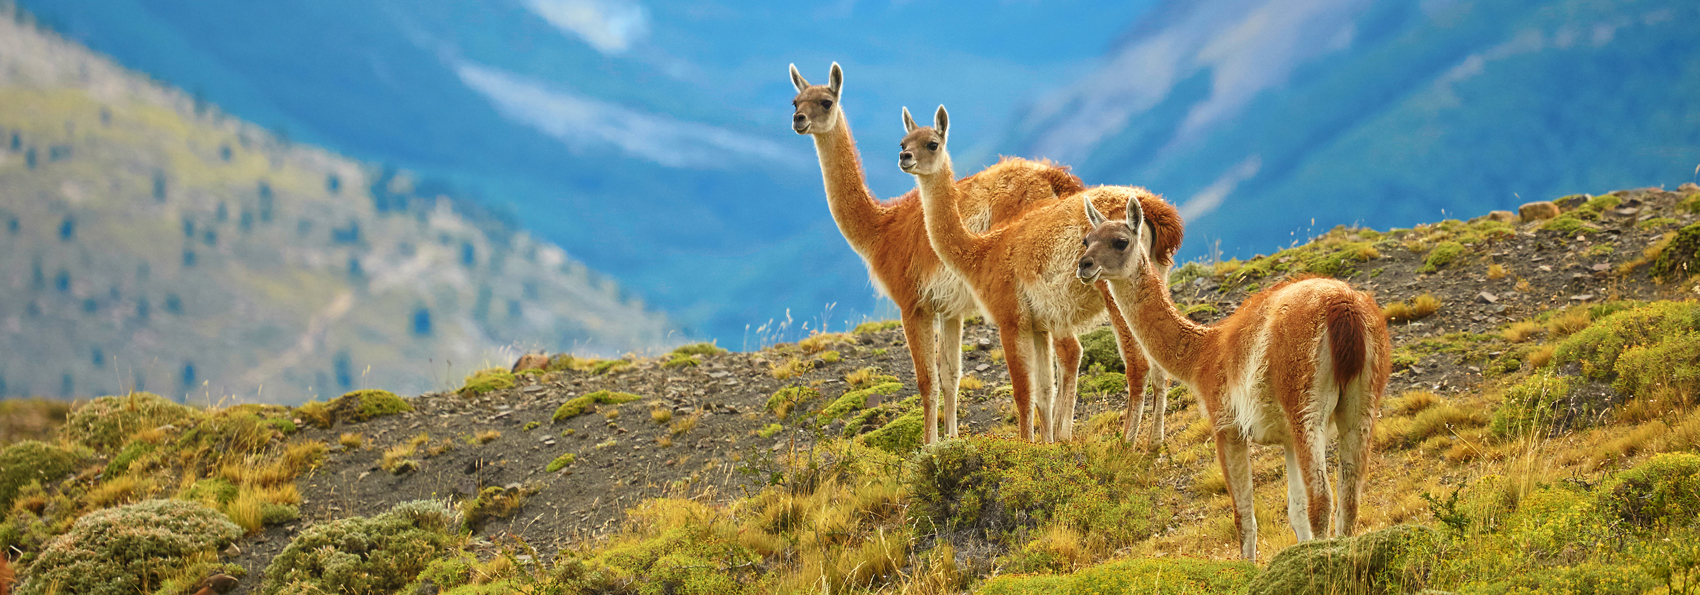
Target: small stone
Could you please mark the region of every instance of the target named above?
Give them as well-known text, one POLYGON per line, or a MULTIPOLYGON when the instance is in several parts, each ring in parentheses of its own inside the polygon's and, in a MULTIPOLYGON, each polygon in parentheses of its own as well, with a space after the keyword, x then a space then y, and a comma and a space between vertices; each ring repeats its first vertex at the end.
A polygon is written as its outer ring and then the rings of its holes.
POLYGON ((1549 265, 1540 265, 1536 268, 1543 272, 1552 272, 1553 268, 1549 265))
POLYGON ((1556 217, 1560 214, 1560 207, 1551 201, 1536 201, 1521 205, 1518 210, 1519 217, 1523 223, 1527 223, 1549 219, 1556 217))
POLYGON ((992 344, 991 338, 982 338, 978 340, 978 345, 982 348, 989 348, 992 344))
POLYGON ((1467 369, 1472 372, 1476 373, 1480 373, 1480 368, 1475 366, 1468 366, 1467 369))
POLYGON ((982 363, 975 367, 976 372, 983 372, 989 369, 991 365, 982 363))
POLYGON ((241 555, 241 550, 236 544, 232 544, 222 551, 222 555, 226 557, 236 557, 241 555))
POLYGON ((1596 272, 1602 272, 1610 270, 1613 266, 1609 263, 1598 263, 1591 266, 1591 269, 1596 272))
POLYGON ((1682 193, 1700 192, 1700 185, 1690 182, 1692 183, 1684 183, 1677 188, 1677 192, 1682 193))
POLYGON ((1595 294, 1580 294, 1569 297, 1569 299, 1573 301, 1589 301, 1595 298, 1595 294))
POLYGON ((1634 215, 1639 212, 1639 208, 1630 207, 1632 208, 1619 208, 1614 211, 1616 214, 1625 216, 1634 215))
POLYGON ((1486 216, 1490 220, 1513 224, 1518 223, 1520 218, 1518 214, 1510 211, 1502 210, 1496 210, 1491 212, 1486 216))
POLYGON ((1490 304, 1498 302, 1498 297, 1489 292, 1483 291, 1477 296, 1479 301, 1490 304))
POLYGON ((542 444, 545 446, 553 446, 557 444, 557 443, 552 437, 543 441, 542 444))

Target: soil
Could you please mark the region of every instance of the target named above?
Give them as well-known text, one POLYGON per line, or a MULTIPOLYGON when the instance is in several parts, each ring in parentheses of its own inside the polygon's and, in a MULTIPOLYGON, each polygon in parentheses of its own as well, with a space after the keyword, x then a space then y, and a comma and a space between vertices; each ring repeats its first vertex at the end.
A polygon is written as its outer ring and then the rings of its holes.
MULTIPOLYGON (((605 375, 573 371, 523 378, 519 386, 469 399, 453 393, 431 393, 409 399, 413 412, 325 429, 308 426, 290 440, 324 440, 332 449, 322 467, 297 481, 303 498, 300 520, 240 540, 231 562, 248 569, 235 593, 255 590, 266 566, 297 531, 315 522, 380 513, 401 501, 429 498, 461 500, 490 485, 537 490, 512 517, 488 520, 474 536, 484 544, 517 534, 546 558, 565 547, 618 529, 626 509, 647 498, 674 495, 722 502, 756 491, 762 483, 755 471, 779 449, 807 449, 817 435, 797 428, 795 416, 778 435, 763 439, 756 432, 778 420, 763 408, 769 396, 786 385, 815 385, 827 404, 849 389, 843 375, 868 366, 899 378, 906 390, 888 398, 900 400, 914 395, 913 373, 901 329, 856 335, 854 343, 832 346, 843 358, 835 363, 817 359, 812 371, 781 381, 768 372, 783 356, 770 351, 703 356, 700 365, 664 368, 661 360, 645 360, 605 375), (453 448, 435 456, 416 454, 418 469, 397 475, 379 468, 384 450, 424 432, 433 445, 450 438, 453 448), (644 398, 621 405, 608 405, 556 424, 550 417, 564 401, 598 390, 629 392, 644 398), (651 412, 666 411, 670 422, 697 416, 696 427, 675 437, 651 412), (563 453, 575 453, 577 461, 558 473, 544 468, 563 453), (346 432, 362 434, 364 446, 344 449, 337 439, 346 432), (501 436, 483 445, 470 438, 493 429, 501 436)), ((1579 236, 1539 230, 1539 223, 1519 225, 1515 237, 1475 247, 1471 255, 1432 274, 1417 273, 1425 255, 1400 249, 1385 250, 1346 280, 1374 294, 1382 306, 1429 292, 1444 305, 1427 319, 1391 326, 1395 347, 1454 332, 1491 333, 1509 323, 1574 304, 1613 299, 1685 299, 1700 288, 1653 283, 1644 267, 1621 277, 1615 271, 1661 237, 1697 219, 1673 207, 1694 188, 1678 194, 1654 188, 1620 192, 1623 204, 1600 217, 1599 232, 1579 236), (1658 215, 1679 222, 1642 231, 1636 224, 1658 215), (1503 264, 1512 274, 1499 279, 1486 278, 1491 263, 1503 264), (1590 247, 1612 245, 1610 253, 1590 247)), ((959 413, 964 433, 997 431, 1010 404, 992 390, 1009 382, 1005 365, 990 351, 998 346, 995 327, 971 322, 964 331, 963 374, 985 381, 985 388, 964 392, 959 413)), ((1470 390, 1483 380, 1479 362, 1438 353, 1394 372, 1387 395, 1420 388, 1444 394, 1470 390)), ((1214 305, 1217 313, 1194 315, 1204 323, 1225 316, 1248 295, 1244 288, 1224 289, 1218 281, 1204 278, 1173 288, 1177 303, 1214 305)), ((1122 395, 1082 400, 1075 415, 1077 425, 1101 412, 1125 407, 1122 395)), ((1619 398, 1609 386, 1597 385, 1578 392, 1607 403, 1619 398)), ((825 436, 838 436, 841 422, 825 430, 825 436)), ((1188 404, 1171 402, 1171 415, 1188 404)))

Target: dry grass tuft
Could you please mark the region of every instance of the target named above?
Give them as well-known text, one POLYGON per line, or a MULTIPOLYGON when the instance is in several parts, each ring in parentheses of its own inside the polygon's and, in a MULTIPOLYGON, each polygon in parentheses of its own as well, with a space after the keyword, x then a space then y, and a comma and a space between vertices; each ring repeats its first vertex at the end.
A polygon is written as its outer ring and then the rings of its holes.
POLYGON ((1414 321, 1431 315, 1441 307, 1442 303, 1440 299, 1431 294, 1426 293, 1405 302, 1396 302, 1383 307, 1383 315, 1387 321, 1396 323, 1414 321))
POLYGON ((1587 328, 1591 325, 1592 320, 1587 308, 1578 307, 1570 309, 1554 316, 1548 320, 1547 329, 1551 337, 1555 339, 1566 337, 1587 328))
POLYGON ((1551 362, 1556 352, 1557 345, 1547 345, 1537 348, 1528 355, 1527 361, 1532 367, 1537 368, 1544 367, 1551 362))
POLYGON ((982 380, 972 376, 963 376, 959 382, 959 388, 962 390, 979 390, 984 388, 985 384, 982 380))
POLYGON ((338 439, 338 443, 345 448, 352 450, 361 448, 364 443, 364 436, 360 433, 342 433, 338 439))
POLYGON ((659 425, 667 425, 672 419, 672 414, 671 410, 659 406, 651 409, 650 416, 652 421, 659 425))
POLYGON ((1519 343, 1527 341, 1531 339, 1536 335, 1545 330, 1543 326, 1535 322, 1526 320, 1511 324, 1501 331, 1501 336, 1514 343, 1519 343))
POLYGON ((486 430, 476 434, 475 438, 478 444, 486 444, 500 438, 502 434, 497 430, 486 430))
POLYGON ((1406 415, 1414 415, 1441 403, 1443 399, 1438 395, 1430 391, 1421 390, 1407 392, 1388 404, 1388 409, 1406 415))
POLYGON ((699 420, 700 416, 696 415, 692 415, 675 421, 669 427, 669 434, 674 437, 678 437, 686 434, 696 427, 699 420))
POLYGON ((1503 278, 1509 275, 1509 271, 1504 265, 1495 263, 1489 265, 1486 275, 1488 279, 1495 280, 1503 278))

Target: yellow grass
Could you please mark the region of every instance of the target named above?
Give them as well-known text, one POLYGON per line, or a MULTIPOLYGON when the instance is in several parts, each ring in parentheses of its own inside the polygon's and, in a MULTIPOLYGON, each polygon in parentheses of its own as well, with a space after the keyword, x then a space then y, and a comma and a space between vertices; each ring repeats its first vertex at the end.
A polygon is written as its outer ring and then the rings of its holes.
POLYGON ((669 430, 670 435, 674 437, 679 437, 689 432, 696 427, 700 416, 696 415, 692 415, 681 419, 676 420, 670 425, 669 430))
POLYGON ((1500 335, 1507 340, 1516 343, 1524 342, 1529 340, 1544 330, 1543 326, 1535 322, 1526 320, 1511 324, 1501 331, 1500 335))
POLYGON ((476 434, 476 439, 479 444, 486 444, 500 438, 502 434, 497 430, 486 430, 476 434))
POLYGON ((1566 311, 1554 316, 1548 320, 1547 327, 1548 332, 1554 339, 1566 337, 1574 333, 1587 328, 1592 321, 1587 309, 1578 307, 1566 311))
POLYGON ((1390 322, 1407 322, 1417 320, 1431 315, 1441 307, 1442 303, 1440 299, 1431 294, 1426 293, 1404 302, 1395 302, 1384 307, 1383 312, 1384 318, 1390 322))
POLYGON ((650 415, 653 422, 660 425, 666 425, 672 420, 672 414, 671 410, 661 407, 657 407, 651 410, 650 415))
POLYGON ((959 388, 962 390, 979 390, 985 387, 984 381, 972 376, 963 376, 959 382, 959 388))
POLYGON ((364 442, 364 437, 362 433, 342 433, 338 439, 338 443, 345 448, 350 450, 362 448, 364 442))
POLYGON ((1509 275, 1509 271, 1504 265, 1495 263, 1489 265, 1486 275, 1488 279, 1495 280, 1503 278, 1509 275))

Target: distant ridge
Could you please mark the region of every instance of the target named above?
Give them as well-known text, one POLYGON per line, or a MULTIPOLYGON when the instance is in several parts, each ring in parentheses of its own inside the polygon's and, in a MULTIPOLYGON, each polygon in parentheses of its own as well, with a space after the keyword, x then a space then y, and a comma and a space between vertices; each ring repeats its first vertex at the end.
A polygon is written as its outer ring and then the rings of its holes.
POLYGON ((28 13, 0 3, 0 353, 0 396, 93 396, 141 389, 195 402, 226 399, 288 403, 375 385, 413 394, 456 384, 468 371, 530 348, 604 354, 653 351, 680 340, 669 322, 561 250, 469 205, 420 187, 407 172, 371 166, 290 141, 221 113, 215 106, 117 66, 112 61, 35 26, 28 13))

